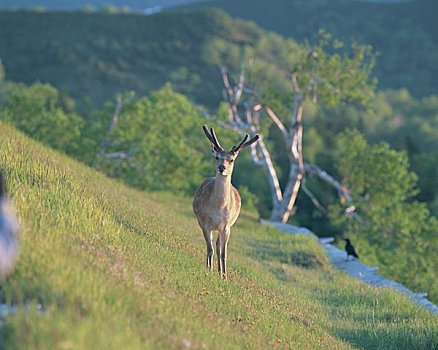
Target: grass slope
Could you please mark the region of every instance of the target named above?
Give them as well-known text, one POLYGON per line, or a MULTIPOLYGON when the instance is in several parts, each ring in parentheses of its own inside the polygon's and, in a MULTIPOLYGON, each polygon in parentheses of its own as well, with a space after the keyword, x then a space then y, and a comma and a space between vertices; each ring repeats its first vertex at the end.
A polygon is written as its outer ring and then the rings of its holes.
POLYGON ((244 212, 233 230, 229 248, 229 282, 224 282, 214 273, 207 272, 204 266, 205 244, 191 210, 190 199, 176 197, 170 194, 144 193, 129 189, 27 138, 4 123, 0 123, 0 167, 7 175, 11 194, 22 223, 20 260, 12 276, 1 283, 0 298, 1 302, 18 303, 19 311, 0 325, 0 349, 173 349, 182 348, 235 349, 239 348, 341 349, 365 348, 406 349, 438 349, 438 319, 409 302, 404 296, 388 290, 369 287, 331 268, 321 247, 310 238, 289 236, 260 225, 251 213, 244 212), (36 311, 39 303, 42 311, 36 311))

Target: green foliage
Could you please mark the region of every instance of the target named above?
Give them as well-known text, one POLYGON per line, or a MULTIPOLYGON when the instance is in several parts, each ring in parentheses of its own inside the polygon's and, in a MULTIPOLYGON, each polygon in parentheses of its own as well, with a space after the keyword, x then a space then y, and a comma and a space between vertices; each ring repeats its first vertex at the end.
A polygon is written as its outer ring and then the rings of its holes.
POLYGON ((375 55, 372 50, 371 46, 366 46, 355 43, 351 45, 351 52, 346 51, 343 47, 343 43, 333 37, 328 33, 322 30, 319 33, 319 40, 317 45, 305 47, 300 56, 294 55, 294 64, 291 71, 298 72, 298 82, 304 88, 308 82, 315 81, 317 86, 309 86, 308 88, 312 93, 311 95, 317 94, 319 101, 330 106, 335 106, 342 102, 354 103, 361 106, 368 107, 373 97, 377 81, 371 74, 375 64, 375 55))
MULTIPOLYGON (((202 136, 201 126, 204 122, 195 106, 182 95, 174 92, 169 84, 163 88, 147 97, 127 101, 123 106, 119 121, 110 138, 110 146, 106 152, 115 152, 122 151, 131 154, 140 167, 136 166, 129 162, 107 162, 103 169, 107 174, 120 176, 126 183, 142 189, 157 190, 169 190, 178 192, 191 193, 200 185, 206 172, 205 155, 209 149, 208 143, 202 136)), ((110 119, 110 114, 108 113, 108 126, 110 119)))
MULTIPOLYGON (((388 141, 394 148, 406 150, 409 156, 412 170, 416 172, 419 176, 419 186, 421 191, 416 198, 429 204, 432 211, 434 209, 432 204, 438 197, 438 175, 437 171, 438 153, 438 99, 435 95, 421 99, 415 99, 405 90, 399 91, 388 91, 379 95, 382 102, 384 100, 387 106, 382 111, 377 113, 381 121, 374 131, 370 135, 372 139, 383 139, 388 141)), ((434 215, 438 215, 438 211, 434 210, 434 215)))
MULTIPOLYGON (((421 99, 414 98, 407 90, 393 90, 381 91, 376 94, 366 112, 354 105, 339 104, 336 108, 324 106, 316 111, 306 115, 306 134, 304 138, 304 149, 306 153, 308 147, 315 147, 318 151, 307 152, 305 159, 312 162, 316 162, 331 173, 336 173, 332 151, 336 144, 337 135, 350 127, 361 131, 371 143, 384 141, 390 144, 392 148, 405 151, 409 158, 410 170, 418 175, 418 186, 420 190, 415 196, 416 200, 427 203, 432 213, 436 216, 438 212, 433 203, 438 199, 438 175, 437 170, 438 150, 438 109, 437 98, 433 96, 421 99), (309 140, 309 131, 313 134, 309 140)), ((326 203, 331 201, 332 195, 324 195, 321 200, 326 203)), ((311 226, 315 223, 311 220, 306 220, 311 226)), ((315 210, 309 206, 310 211, 315 210)), ((313 227, 318 232, 318 227, 313 227)))
POLYGON ((380 144, 369 147, 364 136, 356 132, 347 132, 341 136, 340 135, 335 155, 339 165, 339 171, 344 177, 347 187, 353 188, 358 197, 362 197, 366 194, 382 205, 392 206, 393 203, 402 202, 412 197, 416 192, 415 185, 417 178, 415 174, 409 171, 408 159, 406 153, 393 150, 386 144, 380 144), (392 197, 390 202, 383 200, 392 197))
MULTIPOLYGON (((303 99, 304 117, 315 115, 319 108, 312 106, 311 102, 332 107, 342 104, 353 104, 363 109, 371 109, 371 102, 374 96, 376 81, 370 74, 374 65, 375 57, 370 47, 353 44, 350 52, 341 51, 343 44, 324 31, 321 30, 318 45, 300 45, 291 40, 284 39, 278 35, 270 33, 258 38, 253 44, 239 45, 223 40, 218 44, 213 42, 211 52, 218 54, 209 58, 218 64, 226 62, 231 67, 231 77, 236 85, 238 70, 235 66, 240 66, 245 75, 245 82, 250 90, 254 88, 254 93, 243 93, 241 105, 254 103, 254 94, 257 101, 271 108, 282 121, 287 129, 291 128, 296 100, 303 99), (297 77, 297 88, 291 88, 291 72, 297 77), (311 110, 307 113, 307 105, 311 110)), ((281 184, 285 187, 290 167, 289 151, 271 118, 262 112, 259 125, 260 132, 268 143, 270 152, 275 162, 276 170, 281 184)), ((323 150, 324 142, 314 126, 304 119, 305 127, 310 126, 310 136, 307 141, 307 130, 304 134, 305 145, 304 152, 306 161, 316 161, 319 153, 323 150), (309 151, 305 148, 310 145, 309 151)), ((264 200, 260 207, 264 216, 272 207, 271 196, 260 188, 252 189, 264 200)), ((224 105, 219 108, 218 119, 223 122, 228 122, 224 105)), ((308 217, 303 220, 306 225, 311 221, 308 217)))
POLYGON ((13 202, 22 223, 19 261, 13 274, 5 281, 0 281, 0 302, 14 302, 18 307, 17 313, 2 320, 0 324, 0 349, 170 349, 187 347, 217 349, 247 348, 260 349, 287 347, 294 349, 343 349, 366 348, 407 349, 432 349, 437 347, 437 318, 409 301, 405 296, 391 290, 370 287, 331 268, 321 246, 311 238, 286 235, 266 226, 262 226, 247 212, 243 213, 234 228, 229 247, 229 280, 225 283, 214 273, 209 273, 204 267, 205 243, 191 210, 190 199, 163 193, 146 193, 129 189, 29 139, 4 122, 0 122, 0 167, 6 175, 13 202), (298 265, 289 260, 292 256, 298 265))
POLYGON ((36 83, 29 87, 19 84, 6 84, 7 96, 3 96, 0 108, 0 119, 5 120, 39 141, 43 143, 62 150, 69 154, 75 154, 80 147, 80 135, 84 122, 78 115, 68 112, 61 108, 63 104, 62 97, 55 88, 46 84, 36 83))
POLYGON ((338 169, 345 182, 346 187, 352 190, 352 199, 363 222, 353 221, 345 217, 340 208, 336 206, 331 207, 331 215, 334 220, 343 225, 343 231, 351 235, 355 235, 363 245, 365 254, 360 254, 367 263, 378 263, 382 272, 414 289, 427 290, 432 301, 438 299, 438 290, 436 286, 431 285, 430 281, 438 278, 436 266, 437 262, 432 252, 437 249, 438 235, 438 220, 432 216, 426 205, 412 200, 417 191, 416 184, 417 176, 409 170, 409 165, 406 153, 393 150, 387 144, 368 145, 364 137, 359 132, 349 131, 339 136, 335 156, 339 165, 338 169))
POLYGON ((218 11, 178 12, 161 13, 151 16, 118 14, 71 12, 56 12, 34 13, 19 11, 9 12, 0 10, 0 50, 8 79, 29 84, 37 80, 48 82, 56 87, 65 89, 78 103, 81 112, 89 112, 84 100, 88 97, 94 106, 101 106, 120 92, 134 90, 141 97, 161 87, 167 82, 174 81, 177 91, 186 94, 192 99, 214 109, 221 98, 221 84, 217 66, 206 59, 204 52, 211 41, 218 37, 236 43, 250 43, 255 37, 263 35, 263 31, 250 24, 233 19, 218 11), (19 34, 16 28, 21 28, 26 35, 19 34))
POLYGON ((321 29, 327 30, 337 38, 346 43, 358 42, 370 44, 379 55, 375 73, 379 80, 381 88, 407 88, 418 97, 438 93, 438 85, 434 77, 438 75, 436 61, 438 56, 437 33, 435 29, 435 14, 438 10, 436 1, 405 1, 386 3, 378 1, 361 1, 337 0, 325 1, 315 0, 301 1, 279 0, 272 1, 256 0, 242 0, 237 3, 232 0, 223 0, 212 2, 204 2, 192 7, 201 8, 220 8, 233 17, 253 21, 262 28, 276 32, 284 36, 301 42, 306 38, 311 42, 316 42, 315 34, 321 29))
POLYGON ((248 187, 244 185, 243 185, 239 187, 239 193, 241 198, 242 204, 243 207, 247 210, 253 210, 257 208, 259 201, 259 199, 255 194, 251 193, 248 187))
MULTIPOLYGON (((130 6, 124 6, 120 7, 120 8, 111 4, 107 4, 102 7, 101 11, 105 13, 106 14, 114 15, 115 14, 121 14, 119 13, 125 14, 129 14, 131 11, 129 7, 130 6)), ((90 11, 87 12, 90 13, 90 11)))
MULTIPOLYGON (((115 105, 109 102, 105 110, 92 112, 88 118, 84 119, 73 113, 65 111, 72 108, 69 98, 63 95, 51 85, 36 83, 29 87, 5 81, 0 84, 0 119, 7 121, 32 137, 54 148, 62 151, 89 165, 96 166, 110 176, 121 178, 125 183, 138 188, 157 191, 162 190, 188 194, 192 194, 205 178, 213 174, 213 168, 208 140, 204 137, 201 127, 206 121, 200 115, 200 110, 184 96, 176 92, 168 85, 146 97, 134 98, 132 93, 121 94, 124 101, 118 123, 109 138, 105 153, 123 152, 129 159, 119 157, 114 159, 100 158, 99 150, 108 131, 115 105)), ((238 141, 234 133, 219 131, 221 141, 229 148, 238 141)), ((249 206, 255 207, 257 201, 252 194, 244 189, 244 197, 249 206)), ((244 176, 238 183, 244 185, 247 181, 244 176)))

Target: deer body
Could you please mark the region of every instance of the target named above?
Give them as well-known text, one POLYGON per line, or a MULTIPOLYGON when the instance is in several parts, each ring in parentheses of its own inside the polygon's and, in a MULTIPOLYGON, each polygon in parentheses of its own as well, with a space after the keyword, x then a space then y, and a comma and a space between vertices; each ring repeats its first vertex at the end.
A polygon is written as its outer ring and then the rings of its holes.
POLYGON ((195 195, 194 206, 194 210, 197 217, 203 224, 213 231, 219 231, 228 226, 230 227, 234 224, 238 217, 240 212, 241 204, 240 196, 236 188, 229 183, 226 183, 229 179, 224 179, 212 177, 204 181, 204 182, 197 191, 195 195))
POLYGON ((216 177, 206 179, 195 194, 193 202, 193 209, 204 235, 207 246, 207 267, 211 270, 214 251, 213 244, 213 231, 218 231, 218 237, 216 243, 216 248, 218 259, 218 270, 223 278, 227 279, 226 268, 227 246, 230 235, 230 228, 236 221, 239 215, 241 207, 241 201, 240 196, 237 190, 231 183, 231 177, 234 165, 234 161, 240 150, 248 146, 258 140, 258 134, 249 141, 245 142, 248 137, 248 134, 241 143, 228 152, 220 146, 212 128, 210 131, 204 126, 204 131, 212 144, 212 151, 216 159, 216 177))

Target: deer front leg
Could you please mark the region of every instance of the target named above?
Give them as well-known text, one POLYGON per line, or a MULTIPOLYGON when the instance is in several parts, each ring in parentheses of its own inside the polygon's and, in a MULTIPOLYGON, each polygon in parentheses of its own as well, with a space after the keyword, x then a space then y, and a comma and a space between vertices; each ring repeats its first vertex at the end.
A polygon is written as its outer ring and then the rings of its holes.
POLYGON ((212 263, 213 255, 214 255, 212 231, 209 230, 205 228, 202 228, 202 229, 207 246, 207 256, 206 265, 207 267, 211 272, 212 268, 212 263))
POLYGON ((220 272, 222 278, 223 277, 226 281, 227 279, 226 263, 227 257, 227 247, 230 234, 230 228, 226 228, 225 230, 219 232, 220 244, 220 250, 218 247, 218 261, 219 259, 219 251, 220 253, 221 268, 220 272))
POLYGON ((221 244, 221 239, 220 232, 216 241, 217 260, 218 266, 218 271, 221 276, 222 273, 222 262, 221 255, 222 257, 221 244))

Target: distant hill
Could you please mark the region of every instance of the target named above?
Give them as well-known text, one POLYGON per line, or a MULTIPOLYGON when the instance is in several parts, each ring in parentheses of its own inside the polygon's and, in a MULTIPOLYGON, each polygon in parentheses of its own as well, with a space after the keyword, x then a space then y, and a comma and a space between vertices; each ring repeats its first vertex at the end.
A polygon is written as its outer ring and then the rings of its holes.
POLYGON ((348 41, 353 37, 363 43, 371 43, 379 53, 377 65, 375 72, 379 79, 379 88, 408 88, 415 97, 438 94, 438 39, 431 10, 438 6, 425 0, 400 4, 381 4, 356 1, 336 0, 331 1, 315 0, 309 2, 278 0, 273 2, 241 0, 237 3, 226 0, 222 0, 195 6, 188 10, 181 9, 159 13, 152 16, 118 14, 67 12, 0 11, 0 57, 5 68, 7 79, 29 83, 36 81, 48 82, 67 92, 83 105, 91 104, 98 105, 111 98, 118 92, 134 90, 141 95, 158 88, 168 81, 172 81, 178 91, 190 96, 195 102, 214 107, 221 99, 221 85, 218 70, 205 55, 206 48, 216 37, 239 44, 250 43, 265 35, 265 31, 250 23, 233 19, 221 12, 197 7, 219 6, 233 15, 254 20, 263 27, 280 32, 301 42, 306 38, 313 38, 319 28, 325 28, 341 39, 348 41))
POLYGON ((66 91, 74 98, 80 100, 87 96, 95 103, 101 103, 113 97, 116 93, 128 90, 134 90, 139 94, 145 94, 149 91, 160 87, 169 81, 173 81, 178 91, 182 92, 194 98, 197 102, 215 107, 221 98, 221 88, 220 77, 217 67, 209 62, 205 55, 206 46, 214 38, 221 38, 240 43, 251 42, 264 33, 253 26, 243 22, 233 20, 223 13, 216 11, 199 11, 160 13, 152 16, 71 12, 41 12, 5 11, 0 13, 0 56, 4 65, 7 79, 27 83, 37 81, 48 82, 66 91))
POLYGON ((0 9, 11 9, 34 8, 41 7, 45 9, 78 9, 87 6, 92 6, 96 8, 100 8, 110 4, 117 7, 124 7, 126 6, 133 10, 140 10, 158 6, 163 8, 167 8, 175 6, 179 6, 190 3, 200 1, 206 1, 204 0, 108 0, 110 1, 104 0, 2 0, 0 3, 0 9))
POLYGON ((321 27, 343 41, 354 39, 364 44, 371 44, 379 54, 375 73, 379 79, 381 88, 408 88, 414 96, 419 97, 438 93, 438 32, 436 25, 436 16, 438 12, 438 1, 433 0, 402 1, 387 3, 371 1, 335 0, 274 0, 270 1, 260 0, 221 0, 192 5, 197 8, 221 8, 233 17, 254 21, 263 28, 274 31, 301 42, 306 38, 312 39, 321 27))

